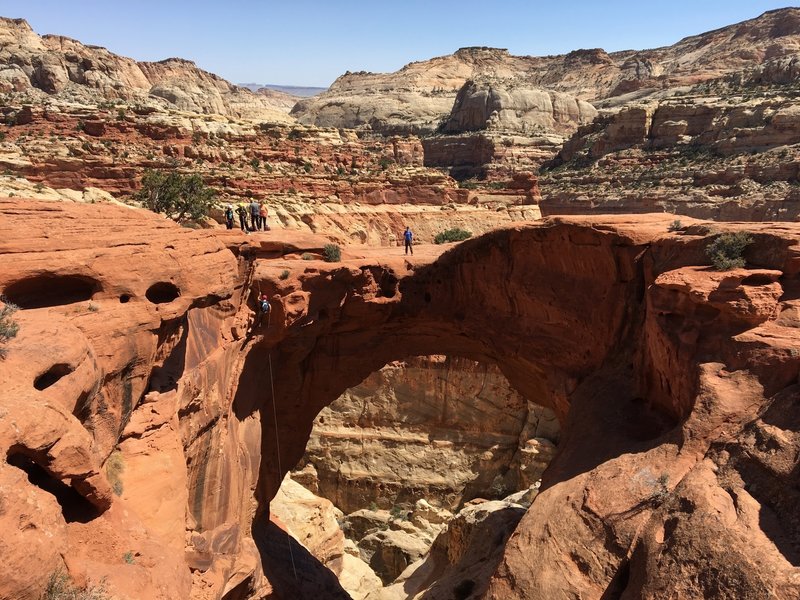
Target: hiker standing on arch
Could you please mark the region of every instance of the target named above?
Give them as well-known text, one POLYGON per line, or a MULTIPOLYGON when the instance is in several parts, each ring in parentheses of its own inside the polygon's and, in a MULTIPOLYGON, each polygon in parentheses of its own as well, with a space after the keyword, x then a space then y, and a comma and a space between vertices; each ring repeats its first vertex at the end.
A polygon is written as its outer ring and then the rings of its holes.
POLYGON ((260 224, 262 229, 266 231, 270 230, 269 226, 267 222, 267 217, 268 211, 263 201, 261 201, 259 210, 260 216, 260 224))
POLYGON ((405 247, 405 252, 406 256, 409 252, 413 255, 413 233, 407 225, 403 234, 405 247))
POLYGON ((246 232, 248 231, 247 222, 247 210, 245 207, 244 203, 240 203, 237 208, 236 212, 239 218, 240 226, 242 231, 246 232))
POLYGON ((250 204, 250 209, 252 225, 252 230, 256 231, 260 229, 260 207, 258 202, 254 198, 250 204))
POLYGON ((226 226, 229 230, 233 228, 234 218, 234 212, 232 204, 228 204, 225 209, 224 214, 226 221, 226 226))

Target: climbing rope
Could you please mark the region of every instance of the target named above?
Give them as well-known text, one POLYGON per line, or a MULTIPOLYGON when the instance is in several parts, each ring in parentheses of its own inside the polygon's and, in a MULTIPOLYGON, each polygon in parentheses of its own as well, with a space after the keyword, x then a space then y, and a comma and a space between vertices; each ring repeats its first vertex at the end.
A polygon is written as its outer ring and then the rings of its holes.
MULTIPOLYGON (((275 393, 274 392, 274 386, 273 371, 271 357, 271 351, 268 355, 269 363, 270 387, 271 388, 273 413, 275 429, 275 434, 277 457, 277 464, 279 476, 282 472, 280 453, 280 447, 278 429, 278 424, 275 393)), ((287 543, 291 560, 294 575, 296 582, 298 579, 290 535, 287 528, 286 534, 287 536, 287 543)), ((268 327, 269 325, 269 319, 271 313, 268 317, 268 327)))

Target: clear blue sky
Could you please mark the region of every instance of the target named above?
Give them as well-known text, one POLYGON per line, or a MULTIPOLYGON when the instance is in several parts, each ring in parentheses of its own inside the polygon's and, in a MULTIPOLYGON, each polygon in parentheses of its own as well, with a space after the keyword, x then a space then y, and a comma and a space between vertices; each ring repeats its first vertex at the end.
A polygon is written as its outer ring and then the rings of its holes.
POLYGON ((767 10, 795 5, 788 1, 748 0, 389 0, 249 0, 0 0, 0 16, 27 18, 36 32, 65 35, 140 60, 157 60, 175 56, 194 60, 199 66, 237 83, 248 82, 326 86, 346 70, 395 71, 408 62, 451 53, 460 47, 478 45, 508 48, 513 54, 532 55, 560 54, 578 48, 602 47, 607 50, 642 49, 672 44, 684 37, 755 17, 767 10))

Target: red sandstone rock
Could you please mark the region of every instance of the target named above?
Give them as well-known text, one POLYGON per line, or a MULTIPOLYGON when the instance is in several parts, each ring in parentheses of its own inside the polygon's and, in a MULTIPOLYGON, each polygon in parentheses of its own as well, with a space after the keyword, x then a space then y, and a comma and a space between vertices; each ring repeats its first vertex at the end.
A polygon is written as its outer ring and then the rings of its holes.
MULTIPOLYGON (((793 225, 749 224, 755 241, 745 254, 751 269, 722 274, 704 269, 707 228, 692 222, 680 235, 668 233, 666 217, 610 217, 557 219, 499 230, 448 249, 420 246, 412 260, 375 252, 334 264, 263 253, 236 258, 213 233, 179 228, 161 217, 128 208, 3 201, 0 205, 0 290, 21 304, 19 335, 7 345, 8 357, 0 363, 0 426, 3 536, 0 587, 6 597, 37 599, 51 570, 63 565, 78 582, 106 577, 112 593, 121 598, 217 597, 235 588, 247 594, 297 595, 284 552, 270 555, 269 501, 286 471, 300 458, 317 411, 383 364, 403 356, 442 353, 495 363, 521 393, 552 407, 562 422, 562 439, 536 498, 513 534, 487 592, 487 598, 601 597, 605 594, 662 598, 672 588, 683 597, 796 598, 794 492, 797 482, 795 388, 800 366, 796 344, 799 229, 793 225), (260 289, 274 299, 269 326, 255 324, 254 294, 260 289), (123 456, 120 497, 107 458, 114 449, 123 456), (167 474, 153 461, 176 465, 167 474), (174 552, 184 531, 184 554, 174 552)), ((303 556, 310 590, 331 581, 313 557, 303 556)))

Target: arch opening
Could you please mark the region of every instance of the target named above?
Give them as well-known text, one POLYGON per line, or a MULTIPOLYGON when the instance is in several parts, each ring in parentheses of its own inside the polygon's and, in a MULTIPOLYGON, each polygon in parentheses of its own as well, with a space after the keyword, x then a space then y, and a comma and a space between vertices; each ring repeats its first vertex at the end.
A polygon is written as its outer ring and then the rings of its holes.
MULTIPOLYGON (((428 554, 433 541, 453 519, 459 520, 463 507, 491 502, 493 509, 509 512, 502 518, 516 521, 537 494, 541 476, 554 455, 560 434, 560 425, 553 411, 523 397, 510 383, 495 364, 451 356, 426 355, 389 363, 343 394, 318 414, 303 458, 291 474, 292 486, 299 484, 315 494, 332 502, 343 515, 340 520, 345 535, 358 550, 360 557, 388 586, 410 564, 428 554)), ((282 489, 277 496, 276 509, 280 512, 282 489)))

